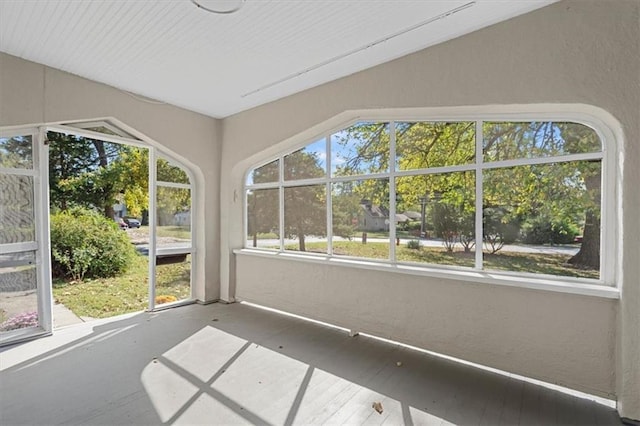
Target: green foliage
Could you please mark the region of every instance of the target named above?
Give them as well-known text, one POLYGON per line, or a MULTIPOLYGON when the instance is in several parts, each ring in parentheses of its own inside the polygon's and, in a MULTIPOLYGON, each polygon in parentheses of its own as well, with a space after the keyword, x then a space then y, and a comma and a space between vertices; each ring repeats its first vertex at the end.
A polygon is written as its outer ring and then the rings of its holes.
POLYGON ((113 217, 112 205, 125 202, 130 215, 139 217, 148 206, 148 150, 131 146, 106 142, 53 132, 49 132, 47 137, 50 142, 49 167, 50 199, 52 207, 63 210, 76 206, 103 211, 106 217, 113 217))
MULTIPOLYGON (((375 173, 388 171, 389 167, 389 129, 387 123, 364 122, 360 122, 334 135, 339 148, 335 151, 344 153, 339 153, 337 158, 340 162, 337 166, 335 172, 336 176, 348 176, 369 173, 375 173)), ((375 199, 371 201, 377 203, 375 199)))
POLYGON ((10 138, 0 137, 0 167, 9 168, 30 168, 33 163, 33 143, 31 136, 15 136, 10 138))
POLYGON ((332 185, 332 213, 333 235, 342 237, 350 240, 358 229, 362 220, 362 208, 360 204, 361 196, 358 190, 358 182, 337 182, 332 185))
POLYGON ((558 220, 552 220, 547 217, 541 216, 532 219, 523 224, 523 242, 527 244, 568 244, 573 243, 575 238, 580 232, 576 224, 566 219, 562 218, 558 220))
POLYGON ((485 207, 483 213, 484 226, 483 229, 484 233, 483 238, 485 245, 489 250, 492 255, 502 249, 505 244, 511 244, 516 241, 519 235, 520 225, 519 221, 512 216, 507 208, 501 207, 485 207))
POLYGON ((408 249, 416 250, 420 250, 421 249, 421 245, 419 240, 417 240, 411 239, 413 240, 409 240, 406 245, 408 249))
MULTIPOLYGON (((311 186, 288 187, 284 190, 285 219, 283 233, 288 238, 295 238, 299 240, 298 250, 305 251, 305 237, 310 235, 319 236, 326 236, 326 193, 324 185, 309 185, 311 186)), ((276 188, 275 189, 251 190, 247 194, 248 232, 253 238, 255 247, 259 233, 271 233, 279 229, 279 192, 276 188)), ((285 180, 310 178, 323 176, 325 172, 321 165, 317 153, 299 150, 285 157, 284 172, 285 180)), ((252 178, 255 183, 273 182, 278 180, 279 169, 277 160, 252 171, 252 178)), ((338 230, 348 236, 348 228, 338 230)))
POLYGON ((421 228, 421 223, 420 219, 415 221, 411 221, 407 222, 403 225, 405 231, 419 231, 421 228))
POLYGON ((135 254, 135 250, 125 232, 121 231, 113 220, 108 219, 95 212, 79 207, 51 214, 51 230, 52 264, 54 275, 58 277, 66 277, 81 281, 86 277, 110 277, 125 272, 135 254))
POLYGON ((457 208, 451 205, 443 203, 436 203, 432 209, 432 221, 437 237, 442 239, 444 247, 446 248, 447 252, 453 252, 457 239, 460 228, 460 224, 462 216, 457 208))

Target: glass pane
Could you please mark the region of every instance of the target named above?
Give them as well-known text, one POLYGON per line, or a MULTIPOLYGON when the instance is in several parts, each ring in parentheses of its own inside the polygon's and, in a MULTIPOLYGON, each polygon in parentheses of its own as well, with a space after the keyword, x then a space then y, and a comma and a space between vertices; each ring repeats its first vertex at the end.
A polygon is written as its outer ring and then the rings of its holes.
POLYGON ((35 237, 33 187, 33 178, 29 176, 20 176, 0 174, 0 244, 14 243, 31 241, 35 241, 35 237))
POLYGON ((284 235, 287 240, 284 249, 291 250, 327 253, 326 224, 327 220, 326 213, 326 191, 324 185, 306 186, 284 188, 284 235))
POLYGON ((173 165, 166 160, 162 159, 157 159, 157 181, 165 182, 186 184, 190 184, 190 180, 187 174, 181 167, 173 165))
POLYGON ((0 255, 0 332, 8 331, 30 327, 38 326, 38 309, 36 287, 35 251, 5 255, 0 255))
POLYGON ((33 169, 33 151, 32 138, 31 134, 26 136, 0 137, 0 167, 8 168, 29 169, 33 169))
POLYGON ((85 129, 92 131, 105 134, 108 135, 118 136, 122 136, 121 134, 112 130, 105 126, 97 126, 95 127, 88 127, 85 129))
POLYGON ((397 209, 403 217, 398 225, 397 234, 400 238, 401 245, 396 251, 396 257, 398 261, 473 267, 475 263, 475 173, 470 171, 442 174, 401 177, 396 179, 397 209))
POLYGON ((156 291, 155 304, 157 306, 191 298, 191 254, 177 254, 179 255, 157 256, 156 261, 156 280, 155 287, 156 291))
POLYGON ((115 125, 104 121, 99 122, 91 122, 71 123, 67 125, 71 127, 75 127, 79 129, 84 129, 108 135, 118 136, 128 138, 130 139, 141 140, 115 125))
POLYGON ((246 247, 255 247, 275 249, 280 249, 279 216, 279 189, 265 189, 263 190, 251 190, 247 191, 247 218, 248 222, 246 247))
POLYGON ((246 184, 249 185, 262 183, 279 182, 279 160, 275 160, 265 165, 252 170, 248 175, 246 184))
POLYGON ((533 158, 557 156, 571 154, 597 152, 602 151, 602 143, 594 130, 582 124, 562 122, 485 122, 483 126, 483 153, 485 162, 506 160, 522 158, 533 158))
POLYGON ((389 123, 360 122, 331 136, 332 176, 350 176, 363 174, 389 172, 389 123))
POLYGON ((307 146, 284 157, 284 180, 294 180, 315 178, 324 177, 326 173, 326 141, 322 139, 307 146))
POLYGON ((408 170, 467 164, 475 162, 475 122, 398 122, 396 126, 396 163, 398 170, 408 170))
POLYGON ((369 179, 365 180, 332 183, 332 216, 333 238, 332 243, 334 255, 340 255, 366 258, 389 259, 389 229, 390 225, 389 214, 389 184, 388 179, 369 179))
POLYGON ((601 161, 582 161, 540 165, 532 165, 501 169, 493 169, 484 172, 484 232, 484 269, 591 278, 599 278, 600 246, 600 211, 601 161))
POLYGON ((188 189, 157 186, 157 223, 156 232, 157 238, 156 247, 159 249, 174 248, 191 248, 191 191, 188 189))

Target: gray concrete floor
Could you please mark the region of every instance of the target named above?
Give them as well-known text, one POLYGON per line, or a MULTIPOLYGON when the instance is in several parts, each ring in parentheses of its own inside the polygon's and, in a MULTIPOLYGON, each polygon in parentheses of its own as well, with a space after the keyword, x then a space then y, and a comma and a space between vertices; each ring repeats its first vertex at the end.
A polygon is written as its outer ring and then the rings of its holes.
POLYGON ((195 305, 154 313, 141 313, 64 327, 49 337, 0 349, 0 425, 170 424, 450 424, 613 425, 621 422, 613 409, 591 401, 363 336, 349 337, 345 332, 240 304, 215 304, 206 306, 195 305), (380 402, 383 413, 378 413, 371 405, 380 402))
POLYGON ((81 318, 76 315, 69 309, 61 303, 54 303, 52 307, 52 314, 53 320, 54 330, 59 328, 83 323, 89 321, 94 319, 92 318, 81 318))

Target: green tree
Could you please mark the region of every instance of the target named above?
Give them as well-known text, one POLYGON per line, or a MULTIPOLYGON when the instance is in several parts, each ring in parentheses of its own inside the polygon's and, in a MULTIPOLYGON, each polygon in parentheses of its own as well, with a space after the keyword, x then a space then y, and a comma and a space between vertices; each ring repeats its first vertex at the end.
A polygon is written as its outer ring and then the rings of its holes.
POLYGON ((7 138, 0 138, 0 167, 9 168, 20 168, 24 166, 31 165, 33 160, 33 142, 31 138, 32 137, 18 136, 7 138))
MULTIPOLYGON (((599 221, 600 203, 601 166, 599 161, 583 162, 564 162, 541 165, 526 165, 485 170, 483 174, 483 209, 501 212, 499 219, 484 221, 493 228, 483 236, 494 239, 494 249, 503 246, 502 235, 513 235, 513 226, 541 216, 570 228, 585 226, 581 251, 569 261, 574 264, 594 269, 599 268, 600 225, 599 221)), ((337 137, 339 152, 347 152, 338 174, 349 175, 386 171, 390 161, 395 161, 397 170, 414 170, 474 163, 475 159, 475 122, 430 122, 404 123, 396 123, 396 160, 388 159, 389 136, 386 123, 359 123, 339 133, 337 137)), ((599 139, 593 130, 580 124, 547 122, 485 122, 483 130, 483 162, 490 162, 528 158, 553 157, 579 153, 599 152, 601 148, 599 139)), ((454 172, 437 175, 422 175, 397 178, 396 192, 402 197, 397 210, 416 208, 422 197, 440 197, 439 204, 445 204, 450 215, 459 214, 454 218, 450 216, 449 225, 456 223, 460 226, 458 233, 469 248, 474 237, 469 231, 469 217, 475 213, 475 184, 470 173, 454 172)))
POLYGON ((191 208, 191 190, 187 188, 178 188, 167 186, 162 186, 161 182, 185 184, 190 184, 190 179, 186 172, 180 167, 172 164, 164 159, 158 159, 156 174, 158 183, 156 201, 157 220, 159 226, 173 225, 176 214, 190 212, 191 208))
MULTIPOLYGON (((310 185, 306 186, 286 187, 284 191, 284 234, 286 238, 297 238, 299 243, 299 251, 306 251, 305 237, 310 235, 321 236, 326 236, 326 191, 324 185, 310 185)), ((307 152, 303 148, 284 157, 284 181, 321 177, 326 173, 320 162, 317 154, 313 152, 307 152)))
POLYGON ((65 211, 72 206, 79 206, 99 210, 108 218, 114 218, 113 204, 125 202, 131 215, 138 215, 148 207, 148 151, 144 149, 54 132, 49 132, 47 136, 50 145, 49 160, 50 201, 52 207, 65 211))
MULTIPOLYGON (((284 188, 284 229, 281 230, 286 238, 298 238, 299 251, 306 251, 306 237, 310 235, 319 236, 326 236, 326 193, 324 185, 306 185, 304 186, 288 186, 284 188)), ((271 232, 279 227, 279 197, 278 190, 270 189, 257 189, 249 191, 247 195, 248 209, 248 232, 253 238, 253 245, 257 247, 257 234, 265 232, 271 232)), ((308 152, 303 148, 284 157, 283 161, 284 181, 290 181, 322 177, 326 173, 317 154, 313 152, 308 152)), ((250 178, 254 184, 277 182, 279 178, 279 162, 275 161, 266 165, 252 170, 250 178)))
POLYGON ((361 200, 369 195, 365 191, 360 188, 360 181, 349 181, 345 182, 337 182, 332 184, 332 229, 333 235, 345 238, 351 240, 362 221, 362 211, 361 200))
MULTIPOLYGON (((253 247, 257 247, 258 233, 270 233, 279 230, 279 189, 259 189, 247 191, 248 234, 252 236, 253 243, 253 247)), ((252 170, 251 177, 252 182, 256 184, 276 182, 279 180, 279 159, 270 163, 252 170)))
MULTIPOLYGON (((599 270, 600 264, 600 232, 601 224, 600 220, 601 204, 601 187, 602 179, 601 172, 602 168, 600 162, 582 162, 578 170, 580 180, 585 189, 581 198, 581 203, 585 208, 585 213, 582 244, 578 253, 571 258, 568 262, 576 266, 599 270)), ((569 149, 573 152, 581 152, 596 151, 602 149, 600 140, 593 129, 583 126, 566 123, 559 126, 562 137, 566 142, 569 149)))

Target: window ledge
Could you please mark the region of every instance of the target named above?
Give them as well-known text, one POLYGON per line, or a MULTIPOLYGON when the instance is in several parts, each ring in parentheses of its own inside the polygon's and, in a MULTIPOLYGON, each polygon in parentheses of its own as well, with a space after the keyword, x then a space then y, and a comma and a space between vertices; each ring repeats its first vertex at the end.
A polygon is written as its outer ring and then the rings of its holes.
POLYGON ((590 284, 544 278, 534 278, 525 276, 509 275, 503 273, 471 270, 444 270, 440 268, 418 265, 395 264, 371 260, 361 259, 339 258, 326 255, 315 255, 303 253, 270 251, 255 249, 235 249, 234 254, 307 262, 362 269, 401 273, 411 275, 424 276, 472 282, 478 284, 487 284, 556 292, 612 299, 619 299, 620 293, 618 288, 597 284, 590 284))

